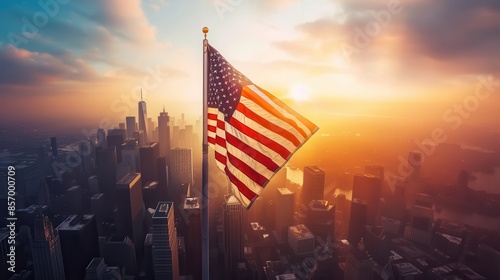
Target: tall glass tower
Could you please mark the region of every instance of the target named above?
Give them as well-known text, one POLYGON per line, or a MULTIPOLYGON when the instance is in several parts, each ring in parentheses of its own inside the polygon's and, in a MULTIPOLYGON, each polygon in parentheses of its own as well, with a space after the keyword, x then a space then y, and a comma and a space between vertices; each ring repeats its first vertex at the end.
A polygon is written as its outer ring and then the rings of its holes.
POLYGON ((145 140, 146 144, 148 142, 147 131, 147 127, 146 123, 147 119, 147 113, 146 102, 142 100, 142 88, 141 90, 141 100, 138 104, 138 112, 139 126, 139 130, 142 130, 144 133, 146 139, 145 140))

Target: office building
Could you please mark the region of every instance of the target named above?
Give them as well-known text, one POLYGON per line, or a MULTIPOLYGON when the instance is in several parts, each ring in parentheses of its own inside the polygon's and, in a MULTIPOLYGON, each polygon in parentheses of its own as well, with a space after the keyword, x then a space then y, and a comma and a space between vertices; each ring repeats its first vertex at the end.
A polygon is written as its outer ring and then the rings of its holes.
POLYGON ((124 268, 126 275, 137 275, 137 256, 134 244, 131 239, 127 237, 121 238, 114 236, 107 241, 103 240, 104 242, 101 256, 104 258, 104 262, 110 266, 124 268))
POLYGON ((370 258, 365 249, 365 245, 363 239, 361 239, 356 247, 351 250, 346 262, 344 280, 369 280, 373 279, 373 262, 370 258))
POLYGON ((358 198, 354 198, 351 204, 351 211, 349 224, 349 228, 348 239, 351 244, 355 244, 364 236, 368 213, 368 207, 366 201, 358 198))
POLYGON ((303 205, 307 206, 313 200, 322 200, 324 195, 324 189, 325 173, 316 166, 305 166, 304 169, 302 190, 301 201, 303 205))
POLYGON ((97 164, 97 173, 99 192, 104 194, 106 199, 110 202, 112 201, 113 190, 116 183, 116 168, 117 162, 116 155, 116 151, 114 146, 110 147, 98 149, 96 154, 97 158, 96 162, 97 164))
POLYGON ((167 112, 165 112, 165 108, 163 106, 163 112, 161 112, 158 118, 158 129, 159 137, 160 155, 165 157, 167 159, 169 158, 170 144, 170 125, 169 123, 170 119, 167 112))
POLYGON ((170 199, 174 199, 174 201, 181 201, 182 195, 186 194, 188 185, 193 183, 193 170, 192 153, 191 149, 179 148, 175 148, 170 151, 170 161, 168 171, 169 184, 168 189, 170 199))
POLYGON ((137 141, 133 138, 129 139, 126 139, 126 143, 123 145, 121 150, 122 156, 122 163, 125 164, 129 165, 131 170, 131 173, 137 173, 141 171, 140 164, 140 150, 137 144, 137 141))
POLYGON ((108 129, 107 143, 107 147, 115 147, 115 150, 117 158, 117 163, 120 163, 122 160, 122 155, 121 151, 122 149, 122 145, 125 141, 126 135, 126 131, 123 129, 110 129, 109 131, 108 129))
POLYGON ((410 222, 406 227, 404 233, 404 237, 412 241, 425 245, 430 245, 432 237, 433 223, 434 218, 433 201, 432 197, 428 195, 422 194, 418 194, 415 203, 412 207, 410 215, 410 222))
POLYGON ((65 275, 66 279, 77 280, 84 280, 85 272, 88 265, 92 260, 94 258, 99 256, 99 248, 97 226, 94 215, 71 215, 56 228, 59 235, 63 260, 65 275))
POLYGON ((66 207, 65 209, 67 214, 79 214, 82 212, 83 200, 83 191, 81 187, 79 186, 72 186, 67 190, 65 195, 66 203, 66 207))
POLYGON ((329 237, 332 241, 334 237, 335 223, 335 206, 330 204, 327 200, 314 200, 308 205, 308 209, 306 213, 306 219, 305 223, 310 230, 316 235, 314 236, 320 236, 325 239, 329 237))
POLYGON ((108 267, 104 261, 104 258, 93 258, 91 262, 87 266, 85 274, 85 280, 122 280, 120 268, 116 267, 108 267))
POLYGON ((187 264, 187 268, 191 273, 193 277, 193 280, 200 280, 202 275, 201 274, 201 261, 202 251, 201 242, 202 238, 201 233, 201 198, 197 197, 187 197, 184 202, 183 209, 184 213, 183 216, 185 216, 187 225, 187 230, 185 238, 186 256, 189 261, 187 264))
POLYGON ((313 233, 303 224, 298 224, 300 225, 295 225, 288 227, 288 243, 291 248, 296 256, 303 256, 312 255, 314 251, 315 245, 315 237, 313 233))
POLYGON ((369 174, 359 175, 357 174, 353 176, 353 190, 352 195, 353 199, 358 199, 366 201, 368 209, 367 224, 372 225, 377 225, 377 218, 379 211, 380 198, 382 193, 382 180, 378 177, 369 174))
POLYGON ((234 195, 226 196, 223 211, 223 229, 224 251, 225 263, 226 271, 231 271, 235 269, 237 264, 243 256, 243 243, 242 220, 242 204, 238 201, 234 195))
POLYGON ((143 184, 150 181, 158 181, 157 168, 157 163, 156 161, 159 156, 159 146, 157 142, 151 142, 146 145, 140 146, 140 156, 141 172, 143 184))
POLYGON ((295 194, 286 188, 278 188, 277 191, 278 193, 276 197, 276 204, 275 215, 276 213, 275 227, 277 234, 277 239, 281 242, 285 243, 287 239, 288 229, 289 226, 293 225, 294 204, 295 194))
POLYGON ((127 138, 132 138, 134 137, 134 133, 136 130, 136 120, 134 116, 127 116, 126 119, 126 124, 127 138))
POLYGON ((34 231, 34 236, 32 245, 33 261, 36 280, 64 280, 65 276, 60 241, 57 231, 54 231, 52 224, 47 217, 42 214, 37 216, 35 220, 34 231))
POLYGON ((178 243, 174 217, 174 204, 171 202, 159 202, 153 215, 153 223, 151 231, 152 233, 152 256, 155 279, 165 279, 174 280, 179 279, 178 243))
POLYGON ((116 224, 118 232, 118 236, 122 238, 127 236, 132 239, 135 245, 138 255, 142 255, 142 248, 145 234, 143 229, 145 212, 142 193, 142 188, 141 173, 131 173, 124 177, 116 184, 115 191, 115 200, 117 207, 117 219, 116 224))
POLYGON ((138 120, 139 130, 142 131, 143 131, 145 140, 146 142, 150 141, 148 139, 147 120, 147 111, 146 102, 142 100, 142 88, 141 91, 141 101, 139 101, 138 106, 138 120))

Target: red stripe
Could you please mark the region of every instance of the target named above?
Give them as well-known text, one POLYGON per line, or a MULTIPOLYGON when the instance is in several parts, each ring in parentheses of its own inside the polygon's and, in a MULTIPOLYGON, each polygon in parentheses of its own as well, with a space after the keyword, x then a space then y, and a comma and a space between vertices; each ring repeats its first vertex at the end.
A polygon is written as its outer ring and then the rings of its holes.
POLYGON ((208 125, 208 131, 213 132, 215 133, 216 131, 216 127, 211 125, 208 125))
POLYGON ((217 119, 217 127, 220 129, 225 130, 225 121, 223 120, 217 119))
POLYGON ((279 106, 285 110, 289 113, 293 115, 302 123, 312 132, 316 130, 317 126, 313 123, 296 112, 287 105, 277 98, 265 90, 261 88, 256 85, 253 85, 256 87, 269 98, 272 100, 279 106))
POLYGON ((225 173, 227 174, 229 179, 248 200, 252 201, 256 194, 252 191, 243 183, 235 176, 232 174, 228 168, 227 166, 225 169, 225 173))
POLYGON ((215 144, 215 138, 211 137, 208 137, 208 142, 211 144, 215 144))
POLYGON ((288 131, 264 118, 263 117, 258 115, 253 111, 249 109, 243 103, 239 103, 236 109, 236 110, 240 112, 250 119, 254 121, 268 129, 285 138, 291 142, 296 146, 300 146, 300 141, 293 134, 288 131))
POLYGON ((215 141, 215 143, 219 146, 224 147, 222 148, 226 149, 226 139, 222 138, 224 137, 216 136, 215 141))
POLYGON ((211 120, 217 120, 217 114, 209 113, 208 114, 208 119, 211 120))
POLYGON ((238 138, 231 135, 231 134, 227 133, 226 136, 226 141, 233 146, 249 156, 266 167, 269 170, 273 172, 277 171, 280 167, 273 161, 265 155, 259 151, 250 146, 243 142, 238 138))
POLYGON ((242 96, 246 97, 260 106, 271 114, 292 126, 293 127, 305 138, 307 138, 307 134, 303 129, 298 126, 296 122, 286 117, 257 94, 253 92, 250 88, 246 87, 242 89, 242 96))
POLYGON ((235 167, 243 173, 249 178, 259 185, 262 186, 266 183, 267 179, 261 174, 252 168, 244 162, 238 158, 228 152, 227 157, 229 161, 235 167))
POLYGON ((290 152, 280 144, 274 141, 254 130, 248 127, 240 122, 234 118, 229 119, 229 123, 238 130, 244 134, 257 141, 264 145, 270 149, 281 155, 283 159, 287 159, 290 154, 290 152))
POLYGON ((225 165, 226 165, 226 157, 218 152, 215 152, 215 159, 225 165))

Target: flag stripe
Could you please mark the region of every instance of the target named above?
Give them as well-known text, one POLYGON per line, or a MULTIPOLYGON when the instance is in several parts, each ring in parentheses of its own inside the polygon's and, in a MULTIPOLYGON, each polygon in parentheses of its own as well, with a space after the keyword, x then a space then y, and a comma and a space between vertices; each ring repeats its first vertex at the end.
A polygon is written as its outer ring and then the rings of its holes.
POLYGON ((275 142, 267 137, 256 131, 246 126, 235 118, 230 118, 229 122, 232 126, 242 133, 256 140, 277 153, 284 159, 287 159, 290 153, 287 149, 280 144, 275 142))
MULTIPOLYGON (((244 105, 247 109, 263 119, 268 121, 272 123, 281 129, 281 131, 292 134, 298 141, 298 147, 305 139, 295 128, 286 122, 276 117, 270 113, 253 101, 242 96, 240 100, 240 105, 244 105)), ((239 104, 237 108, 238 110, 239 104)))
POLYGON ((253 86, 248 86, 242 89, 242 96, 246 97, 246 98, 250 99, 263 108, 275 117, 282 120, 286 122, 293 127, 305 138, 307 137, 306 131, 308 131, 306 127, 304 126, 301 127, 300 122, 296 121, 293 115, 290 114, 277 105, 271 100, 264 95, 259 95, 258 92, 252 90, 251 87, 253 86))
MULTIPOLYGON (((278 164, 269 157, 260 152, 263 151, 262 149, 258 150, 249 145, 243 141, 247 139, 238 138, 234 136, 228 130, 226 136, 227 142, 249 156, 263 165, 269 170, 273 172, 279 168, 280 164, 278 164)), ((273 154, 277 156, 275 157, 282 158, 275 153, 268 150, 268 154, 273 154)))
POLYGON ((256 183, 262 187, 268 179, 248 165, 246 163, 235 156, 228 151, 227 155, 227 159, 228 159, 232 166, 238 166, 238 170, 245 174, 248 178, 252 178, 251 180, 256 183))
POLYGON ((248 200, 252 201, 256 194, 253 192, 232 173, 228 166, 226 166, 225 169, 225 171, 231 183, 233 183, 238 189, 248 200))
POLYGON ((239 103, 236 109, 236 112, 240 112, 249 119, 271 131, 277 135, 283 137, 287 140, 291 142, 295 147, 301 144, 299 141, 291 132, 285 130, 281 127, 275 124, 277 119, 272 119, 273 123, 269 120, 264 118, 256 113, 256 112, 249 109, 242 103, 239 103))
POLYGON ((239 111, 235 111, 232 120, 236 120, 240 122, 240 123, 267 138, 274 143, 269 143, 264 142, 265 145, 273 149, 275 143, 281 145, 289 154, 297 147, 287 139, 281 135, 274 132, 248 118, 239 111))
POLYGON ((277 105, 285 110, 290 114, 297 118, 299 122, 300 123, 304 124, 307 128, 307 130, 311 131, 313 133, 317 131, 318 127, 310 121, 301 115, 297 113, 287 105, 277 98, 275 97, 265 90, 255 85, 251 85, 250 87, 254 87, 256 89, 253 91, 258 92, 264 94, 268 98, 272 100, 277 105))
POLYGON ((234 146, 229 142, 231 141, 227 141, 227 148, 228 154, 230 154, 236 157, 250 166, 250 167, 258 172, 267 179, 270 179, 274 174, 274 170, 276 169, 271 170, 256 159, 251 156, 247 155, 245 152, 234 146))

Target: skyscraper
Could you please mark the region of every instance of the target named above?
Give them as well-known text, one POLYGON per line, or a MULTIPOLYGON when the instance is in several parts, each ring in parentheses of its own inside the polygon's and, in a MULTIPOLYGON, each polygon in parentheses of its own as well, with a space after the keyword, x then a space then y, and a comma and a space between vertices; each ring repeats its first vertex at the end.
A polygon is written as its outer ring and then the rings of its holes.
POLYGON ((113 145, 112 147, 104 148, 97 150, 97 172, 98 184, 99 192, 104 194, 105 198, 111 208, 111 204, 113 193, 113 189, 116 183, 116 165, 117 163, 115 147, 113 145))
POLYGON ((71 215, 57 227, 61 245, 62 254, 64 261, 64 268, 66 279, 83 280, 85 275, 86 268, 92 259, 99 256, 99 248, 97 227, 94 215, 71 215))
POLYGON ((152 118, 147 118, 147 129, 148 141, 152 141, 150 142, 156 141, 154 136, 155 126, 154 122, 152 118))
POLYGON ((302 204, 306 206, 313 200, 322 200, 324 195, 324 189, 325 173, 316 166, 304 166, 304 171, 301 200, 302 204))
POLYGON ((121 151, 122 149, 122 145, 125 141, 125 130, 123 129, 112 129, 108 130, 107 142, 107 146, 110 147, 114 146, 116 151, 117 161, 119 164, 122 160, 122 155, 121 151))
POLYGON ((275 223, 276 227, 275 228, 279 238, 282 242, 286 242, 287 239, 288 227, 293 224, 294 204, 294 200, 295 196, 293 192, 286 188, 277 188, 278 195, 276 197, 276 210, 275 208, 276 218, 275 223))
POLYGON ((377 225, 377 216, 379 212, 379 208, 380 200, 382 192, 382 179, 373 175, 365 174, 363 175, 354 175, 353 180, 353 188, 352 197, 366 201, 368 209, 367 223, 371 225, 377 225))
POLYGON ((187 189, 182 186, 186 186, 193 183, 193 167, 191 149, 175 148, 170 151, 170 162, 168 170, 169 180, 169 199, 173 199, 174 202, 180 202, 181 196, 186 193, 187 189))
POLYGON ((242 205, 234 195, 231 195, 226 197, 226 198, 223 210, 224 222, 223 226, 224 252, 226 271, 231 271, 235 269, 237 264, 243 256, 243 248, 242 217, 242 205))
POLYGON ((130 237, 134 242, 138 255, 142 254, 142 251, 145 234, 143 228, 145 211, 143 201, 142 190, 141 173, 131 173, 122 178, 116 185, 115 190, 115 200, 118 210, 118 221, 116 221, 118 233, 119 237, 130 237))
POLYGON ((357 247, 352 250, 347 259, 345 269, 345 275, 344 280, 369 280, 373 279, 373 263, 367 254, 365 250, 365 245, 363 239, 361 239, 358 244, 357 247))
POLYGON ((160 149, 160 156, 164 156, 168 159, 170 148, 170 125, 169 123, 170 119, 167 112, 165 112, 165 108, 163 108, 163 112, 161 112, 159 117, 158 118, 159 141, 160 149))
POLYGON ((157 142, 151 142, 146 145, 140 147, 140 159, 142 179, 143 185, 150 181, 157 181, 158 179, 157 169, 157 165, 156 161, 159 156, 160 151, 159 150, 159 146, 157 142))
POLYGON ((153 264, 155 279, 166 279, 175 280, 179 278, 178 244, 174 218, 174 204, 171 202, 159 202, 153 215, 152 236, 152 246, 153 264))
POLYGON ((351 210, 349 226, 348 241, 355 245, 364 235, 368 212, 367 202, 364 200, 358 198, 354 198, 351 204, 351 210))
POLYGON ((35 231, 33 243, 33 261, 35 272, 35 276, 37 280, 64 280, 65 278, 60 240, 57 231, 54 231, 52 224, 47 217, 43 215, 36 216, 35 225, 35 231))
POLYGON ((185 238, 186 250, 187 259, 189 260, 188 264, 188 271, 191 271, 194 280, 200 280, 202 275, 201 274, 201 257, 202 253, 201 236, 201 198, 197 197, 187 197, 184 202, 183 209, 187 217, 187 229, 185 238))
POLYGON ((148 142, 148 138, 147 121, 147 113, 146 102, 142 100, 142 88, 141 91, 141 101, 139 101, 138 106, 138 112, 139 130, 143 131, 146 142, 148 142))
POLYGON ((136 120, 134 116, 127 116, 126 118, 126 122, 127 138, 132 138, 134 137, 134 133, 136 130, 136 120))

